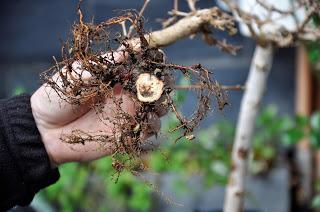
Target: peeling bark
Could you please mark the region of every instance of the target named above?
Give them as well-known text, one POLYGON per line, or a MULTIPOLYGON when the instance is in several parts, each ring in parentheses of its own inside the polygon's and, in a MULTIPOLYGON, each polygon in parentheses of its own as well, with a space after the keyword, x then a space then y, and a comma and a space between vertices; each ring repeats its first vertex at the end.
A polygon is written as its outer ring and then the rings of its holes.
POLYGON ((263 47, 257 44, 255 51, 246 85, 246 89, 243 96, 236 130, 236 134, 232 154, 232 162, 233 166, 229 178, 229 183, 226 189, 224 208, 224 212, 235 212, 243 210, 244 200, 244 181, 246 176, 247 166, 247 154, 250 149, 252 136, 255 126, 256 119, 266 87, 268 76, 272 65, 273 53, 273 47, 270 45, 263 47))

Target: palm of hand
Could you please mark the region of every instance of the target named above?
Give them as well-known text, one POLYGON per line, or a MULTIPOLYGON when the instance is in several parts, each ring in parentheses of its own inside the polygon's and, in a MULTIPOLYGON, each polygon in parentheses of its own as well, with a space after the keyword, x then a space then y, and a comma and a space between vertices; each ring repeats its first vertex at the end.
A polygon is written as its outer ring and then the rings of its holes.
MULTIPOLYGON (((38 128, 46 149, 53 165, 58 165, 65 162, 76 161, 86 161, 93 160, 112 153, 112 147, 108 146, 98 151, 91 151, 99 148, 99 144, 90 142, 82 144, 77 144, 72 146, 78 150, 76 152, 69 144, 61 142, 60 139, 62 134, 71 134, 72 131, 77 129, 93 133, 98 131, 102 131, 107 134, 112 134, 113 124, 109 122, 101 122, 95 110, 90 107, 90 100, 86 103, 79 106, 71 105, 61 100, 57 93, 50 88, 43 85, 32 95, 31 100, 32 111, 38 128)), ((130 95, 118 89, 116 94, 118 98, 122 98, 122 109, 130 114, 135 114, 135 108, 134 103, 130 96, 130 95)), ((114 116, 113 112, 115 108, 114 100, 107 98, 105 101, 103 114, 112 119, 114 116)))

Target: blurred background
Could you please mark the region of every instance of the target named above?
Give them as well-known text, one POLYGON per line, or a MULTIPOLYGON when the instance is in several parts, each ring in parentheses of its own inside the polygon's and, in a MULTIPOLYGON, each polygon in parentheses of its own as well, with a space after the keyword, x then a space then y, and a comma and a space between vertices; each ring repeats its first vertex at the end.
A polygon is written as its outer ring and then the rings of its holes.
MULTIPOLYGON (((220 211, 223 206, 224 190, 230 167, 230 155, 237 116, 243 91, 229 91, 229 105, 221 112, 214 109, 210 116, 200 125, 194 142, 182 141, 174 146, 173 142, 175 135, 166 133, 177 121, 169 114, 163 120, 163 133, 160 137, 161 143, 160 149, 147 156, 145 160, 150 170, 139 177, 134 176, 129 172, 121 173, 116 184, 110 158, 105 158, 89 164, 67 164, 60 167, 61 177, 59 182, 40 192, 33 201, 31 207, 12 209, 14 211, 220 211)), ((320 127, 320 117, 318 113, 302 116, 295 115, 295 104, 297 61, 297 47, 276 50, 262 110, 257 121, 257 128, 253 141, 253 150, 250 156, 250 176, 247 180, 246 197, 246 208, 251 211, 289 211, 297 207, 319 207, 320 199, 317 195, 317 183, 313 183, 311 198, 299 205, 294 201, 298 176, 294 169, 292 156, 296 143, 304 137, 312 138, 312 147, 317 147, 319 138, 317 131, 320 127), (305 126, 311 127, 310 133, 306 135, 305 126)), ((78 20, 76 11, 77 1, 54 0, 35 0, 31 1, 12 0, 0 2, 0 24, 1 28, 0 51, 0 98, 6 98, 23 93, 33 93, 41 84, 39 74, 54 64, 52 56, 60 57, 61 40, 66 40, 73 23, 78 20)), ((216 79, 223 85, 245 84, 255 44, 251 39, 238 35, 231 37, 217 31, 215 35, 218 38, 227 38, 230 43, 241 45, 241 49, 236 56, 232 56, 206 44, 198 37, 182 40, 164 49, 170 62, 187 65, 199 63, 213 71, 216 79)), ((85 0, 82 6, 87 21, 99 22, 116 15, 125 9, 140 9, 144 0, 127 1, 123 0, 85 0)), ((147 31, 161 29, 161 23, 156 20, 168 17, 167 12, 172 9, 172 0, 152 0, 145 13, 147 31)), ((308 69, 312 76, 311 84, 318 78, 309 70, 316 68, 319 52, 316 44, 307 44, 307 53, 304 54, 309 65, 308 69)), ((197 97, 182 91, 176 94, 176 101, 180 103, 180 109, 187 113, 194 109, 193 100, 197 97)), ((200 0, 197 5, 201 8, 213 7, 217 4, 212 0, 200 0)), ((187 10, 187 4, 181 0, 180 10, 187 10)), ((181 79, 180 83, 188 83, 181 79)))

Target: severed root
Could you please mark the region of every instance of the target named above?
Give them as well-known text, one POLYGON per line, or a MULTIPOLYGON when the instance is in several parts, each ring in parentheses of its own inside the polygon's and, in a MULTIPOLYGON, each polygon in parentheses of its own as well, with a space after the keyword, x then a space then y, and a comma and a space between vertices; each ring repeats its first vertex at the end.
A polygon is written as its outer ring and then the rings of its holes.
POLYGON ((137 82, 136 80, 137 97, 139 101, 144 102, 149 102, 149 103, 157 101, 161 96, 163 92, 164 82, 160 80, 155 76, 151 74, 147 73, 143 73, 138 76, 137 82))

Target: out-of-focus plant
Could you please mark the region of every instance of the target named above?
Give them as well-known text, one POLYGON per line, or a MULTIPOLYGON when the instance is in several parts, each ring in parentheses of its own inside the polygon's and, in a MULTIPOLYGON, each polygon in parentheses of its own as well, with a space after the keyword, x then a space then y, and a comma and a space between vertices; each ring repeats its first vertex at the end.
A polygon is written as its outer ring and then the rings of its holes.
MULTIPOLYGON (((110 158, 104 158, 89 164, 66 164, 60 168, 61 178, 56 184, 49 187, 42 193, 49 201, 54 203, 61 211, 73 211, 79 209, 91 209, 104 211, 108 209, 111 211, 117 210, 134 209, 141 211, 147 211, 152 205, 151 187, 143 180, 127 171, 122 172, 116 183, 115 180, 117 176, 111 166, 112 162, 110 158)), ((175 173, 183 178, 175 181, 175 189, 181 192, 188 190, 184 180, 186 175, 197 174, 203 174, 205 185, 210 186, 214 183, 226 184, 230 160, 228 156, 230 151, 233 132, 233 128, 231 124, 224 122, 213 126, 199 132, 199 138, 191 142, 184 140, 176 144, 170 143, 166 143, 157 150, 149 154, 146 159, 150 171, 160 175, 168 172, 175 173)), ((173 121, 168 120, 168 125, 174 126, 173 121)), ((154 185, 157 190, 158 185, 154 185)))
POLYGON ((60 169, 61 177, 58 183, 51 186, 42 192, 42 195, 61 211, 76 211, 80 210, 107 211, 120 211, 128 208, 135 209, 139 209, 139 211, 144 211, 150 208, 151 200, 151 189, 143 182, 129 172, 126 171, 122 172, 116 183, 114 178, 116 174, 112 168, 111 164, 112 162, 110 158, 104 158, 89 164, 80 164, 72 163, 64 165, 60 169))
POLYGON ((249 168, 250 171, 255 174, 262 174, 267 172, 274 164, 279 146, 281 146, 280 142, 280 136, 283 131, 291 124, 290 120, 285 118, 279 117, 275 106, 270 106, 261 112, 260 116, 258 118, 256 126, 257 126, 256 132, 253 138, 252 142, 252 146, 253 150, 251 154, 249 168))
MULTIPOLYGON (((112 167, 112 159, 107 157, 88 164, 66 164, 60 168, 61 178, 57 184, 51 186, 42 193, 46 198, 62 211, 86 210, 103 211, 123 211, 130 209, 141 211, 148 211, 152 206, 152 192, 158 189, 156 184, 152 186, 144 179, 128 171, 121 172, 119 178, 112 167)), ((204 187, 208 188, 215 184, 226 184, 230 168, 230 154, 235 130, 235 126, 231 123, 226 121, 221 121, 198 131, 194 140, 183 139, 176 143, 171 142, 179 133, 164 134, 159 137, 163 140, 158 149, 146 155, 145 162, 150 172, 160 176, 164 173, 175 173, 177 177, 173 188, 180 192, 189 191, 185 178, 193 174, 202 175, 204 187)), ((304 136, 310 136, 313 146, 320 147, 320 113, 316 113, 310 119, 306 117, 298 117, 280 116, 275 106, 269 106, 261 112, 257 121, 257 128, 254 135, 249 167, 252 174, 266 174, 275 164, 280 147, 289 147, 295 144, 304 136), (310 131, 305 131, 306 126, 310 126, 310 131)), ((175 126, 177 121, 175 117, 169 114, 165 119, 163 125, 165 132, 175 126)), ((184 91, 179 91, 175 98, 176 103, 183 102, 186 98, 184 91)), ((181 84, 186 84, 189 82, 182 79, 181 84)))
MULTIPOLYGON (((318 71, 316 73, 317 77, 320 77, 319 70, 320 72, 320 43, 319 41, 316 41, 312 42, 308 42, 307 45, 309 59, 316 70, 314 71, 318 71)), ((320 25, 320 14, 316 14, 312 17, 313 23, 316 27, 319 27, 320 25)))
MULTIPOLYGON (((310 140, 313 147, 319 150, 320 146, 320 112, 317 112, 313 114, 310 119, 310 140)), ((315 180, 314 187, 315 195, 312 200, 312 207, 315 209, 319 210, 320 208, 320 180, 319 178, 315 180)))
POLYGON ((317 112, 313 114, 310 119, 310 139, 312 146, 318 149, 320 148, 320 112, 317 112))
POLYGON ((320 207, 320 183, 319 179, 315 181, 315 183, 314 188, 316 193, 319 193, 314 196, 311 204, 312 208, 317 209, 319 209, 320 207))
POLYGON ((309 56, 310 61, 314 64, 318 62, 320 58, 320 44, 316 42, 311 42, 308 44, 309 56))
MULTIPOLYGON (((149 155, 150 167, 153 170, 158 173, 174 172, 182 176, 195 174, 199 174, 203 175, 205 184, 209 186, 215 183, 220 183, 225 184, 227 175, 229 171, 230 163, 229 153, 231 148, 231 143, 234 132, 234 127, 229 122, 221 122, 200 131, 197 133, 197 137, 193 141, 183 140, 176 144, 166 143, 160 147, 160 150, 156 151, 149 155)), ((170 125, 174 126, 174 120, 171 120, 167 126, 170 127, 170 125)))
POLYGON ((22 86, 16 86, 12 92, 12 96, 14 96, 22 94, 26 92, 26 88, 22 86))

